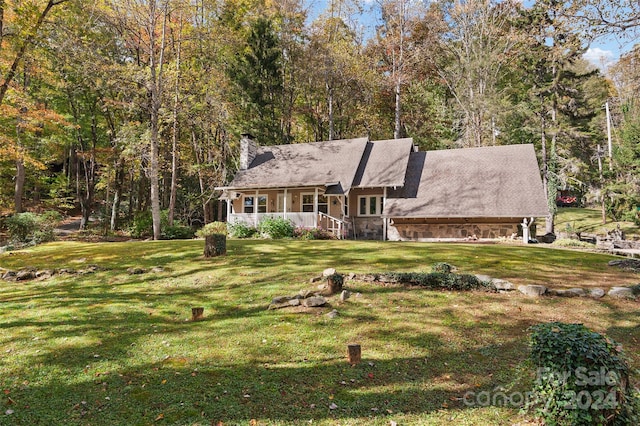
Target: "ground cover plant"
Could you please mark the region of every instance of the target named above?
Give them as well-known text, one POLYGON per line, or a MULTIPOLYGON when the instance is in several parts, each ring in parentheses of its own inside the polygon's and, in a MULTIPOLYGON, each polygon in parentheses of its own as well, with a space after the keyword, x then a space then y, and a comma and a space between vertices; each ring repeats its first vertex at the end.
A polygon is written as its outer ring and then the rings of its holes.
POLYGON ((308 280, 329 266, 342 273, 429 272, 434 262, 455 265, 457 273, 479 273, 509 280, 516 284, 543 284, 553 287, 606 287, 638 283, 637 274, 607 266, 611 256, 532 246, 273 240, 228 240, 227 256, 203 259, 203 240, 92 244, 60 241, 0 255, 0 267, 11 269, 23 267, 83 269, 91 263, 101 267, 95 274, 58 275, 43 281, 0 282, 0 424, 130 425, 135 424, 224 425, 284 425, 295 424, 346 425, 433 424, 525 424, 534 420, 512 405, 490 405, 477 396, 500 389, 508 394, 530 390, 534 379, 525 363, 529 355, 529 327, 551 321, 578 322, 619 342, 629 356, 630 370, 640 368, 640 314, 637 302, 628 300, 548 297, 538 298, 496 293, 429 290, 414 286, 344 281, 352 297, 342 303, 335 295, 327 308, 267 311, 272 297, 317 287, 308 280), (353 367, 346 362, 346 345, 361 343, 363 362, 353 367), (190 321, 193 306, 204 306, 204 320, 190 321), (126 271, 135 266, 148 272, 134 275, 126 271), (324 315, 335 308, 339 315, 334 319, 324 315))

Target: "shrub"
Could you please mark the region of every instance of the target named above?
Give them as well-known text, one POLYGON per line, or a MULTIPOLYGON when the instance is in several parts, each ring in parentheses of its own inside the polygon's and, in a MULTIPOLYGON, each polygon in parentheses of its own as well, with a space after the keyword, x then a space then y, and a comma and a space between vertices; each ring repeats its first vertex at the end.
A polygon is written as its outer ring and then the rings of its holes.
POLYGON ((194 230, 190 227, 179 224, 175 224, 172 226, 166 226, 161 228, 161 234, 163 239, 173 240, 174 239, 189 239, 193 238, 195 234, 194 230))
POLYGON ((266 217, 258 224, 258 230, 263 237, 274 239, 288 238, 292 238, 294 234, 294 228, 293 224, 290 220, 279 217, 266 217))
POLYGON ((239 238, 252 238, 258 234, 258 230, 254 227, 253 227, 241 222, 234 223, 228 224, 228 229, 230 237, 239 238))
POLYGON ((135 214, 130 230, 131 237, 138 238, 142 238, 149 237, 153 236, 153 226, 152 215, 150 211, 145 211, 135 214))
POLYGON ((306 240, 328 240, 336 238, 332 233, 319 227, 306 228, 306 227, 296 227, 293 234, 294 238, 306 240))
POLYGON ((211 222, 207 224, 196 232, 197 237, 205 238, 204 237, 216 234, 227 235, 228 233, 228 228, 227 223, 223 222, 219 222, 215 221, 216 222, 211 222))
POLYGON ((55 239, 54 230, 56 224, 60 221, 61 217, 59 213, 54 211, 48 211, 41 214, 37 214, 29 212, 21 213, 16 214, 6 219, 6 225, 9 236, 11 240, 17 243, 30 244, 37 244, 53 240, 55 239))
POLYGON ((531 351, 530 358, 537 370, 536 378, 532 392, 533 397, 527 408, 543 419, 545 424, 556 425, 620 425, 639 424, 638 409, 638 396, 634 395, 629 382, 629 368, 619 345, 602 335, 591 331, 581 324, 570 324, 554 322, 533 326, 530 338, 531 351))
POLYGON ((438 272, 426 273, 410 272, 406 273, 398 272, 392 272, 390 273, 382 274, 386 280, 407 284, 416 285, 432 289, 457 290, 472 290, 486 287, 486 284, 480 280, 474 275, 466 274, 459 274, 438 272))
MULTIPOLYGON (((164 239, 188 239, 193 238, 194 232, 192 228, 183 224, 179 221, 175 219, 173 225, 169 227, 168 220, 168 211, 164 209, 161 213, 161 237, 164 239)), ((129 231, 132 237, 137 238, 145 238, 153 236, 153 221, 151 211, 144 211, 135 215, 134 219, 129 231)))

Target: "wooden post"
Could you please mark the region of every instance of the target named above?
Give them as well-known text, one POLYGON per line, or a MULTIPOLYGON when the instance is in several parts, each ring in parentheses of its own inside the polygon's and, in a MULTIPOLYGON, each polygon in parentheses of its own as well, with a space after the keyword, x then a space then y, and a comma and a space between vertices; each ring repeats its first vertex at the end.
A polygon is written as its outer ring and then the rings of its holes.
POLYGON ((191 308, 192 312, 192 321, 196 321, 202 319, 203 317, 204 307, 193 307, 191 308))
POLYGON ((361 346, 358 344, 348 344, 347 348, 348 350, 348 361, 351 365, 355 365, 361 362, 361 346))

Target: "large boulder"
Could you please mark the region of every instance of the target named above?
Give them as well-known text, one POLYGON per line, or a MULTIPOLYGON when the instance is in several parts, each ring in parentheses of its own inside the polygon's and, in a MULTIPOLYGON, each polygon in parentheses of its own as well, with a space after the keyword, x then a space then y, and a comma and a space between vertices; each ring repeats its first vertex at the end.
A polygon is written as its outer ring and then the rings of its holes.
POLYGON ((581 288, 571 288, 571 289, 549 290, 548 289, 548 294, 563 297, 583 297, 587 295, 586 291, 581 288))
POLYGON ((491 282, 498 292, 506 292, 516 290, 516 286, 512 283, 506 280, 498 279, 493 278, 491 282))
POLYGON ((518 289, 521 293, 531 297, 538 297, 544 295, 547 291, 547 287, 540 285, 520 285, 522 286, 518 286, 518 289))
POLYGON ((604 290, 600 288, 594 288, 593 290, 592 288, 589 294, 589 297, 596 299, 602 298, 606 294, 604 290))
POLYGON ((608 295, 610 297, 622 299, 634 299, 636 298, 634 294, 632 289, 628 287, 613 287, 609 290, 608 295))
POLYGON ((324 305, 328 302, 327 301, 323 296, 314 296, 303 300, 302 302, 303 306, 308 307, 319 307, 324 305))
POLYGON ((322 276, 325 277, 325 278, 333 275, 336 274, 336 269, 334 268, 328 268, 323 271, 322 276))
POLYGON ((35 278, 36 278, 36 269, 27 268, 21 270, 16 273, 15 279, 18 281, 22 281, 31 280, 35 278))

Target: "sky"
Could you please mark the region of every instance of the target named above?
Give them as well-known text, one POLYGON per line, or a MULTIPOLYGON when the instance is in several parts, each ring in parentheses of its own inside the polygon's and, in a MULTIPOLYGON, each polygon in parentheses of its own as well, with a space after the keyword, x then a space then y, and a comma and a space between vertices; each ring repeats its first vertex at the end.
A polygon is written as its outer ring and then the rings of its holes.
MULTIPOLYGON (((593 41, 584 56, 586 60, 606 73, 607 68, 618 60, 621 55, 631 50, 634 44, 640 41, 639 39, 631 40, 613 36, 608 36, 593 41)), ((362 15, 355 17, 360 25, 365 37, 365 39, 375 34, 375 27, 379 22, 379 14, 376 9, 377 5, 376 0, 364 0, 364 7, 365 11, 362 15)), ((309 11, 309 23, 316 18, 326 9, 331 0, 307 0, 309 11)), ((530 0, 523 0, 526 4, 530 0)))

